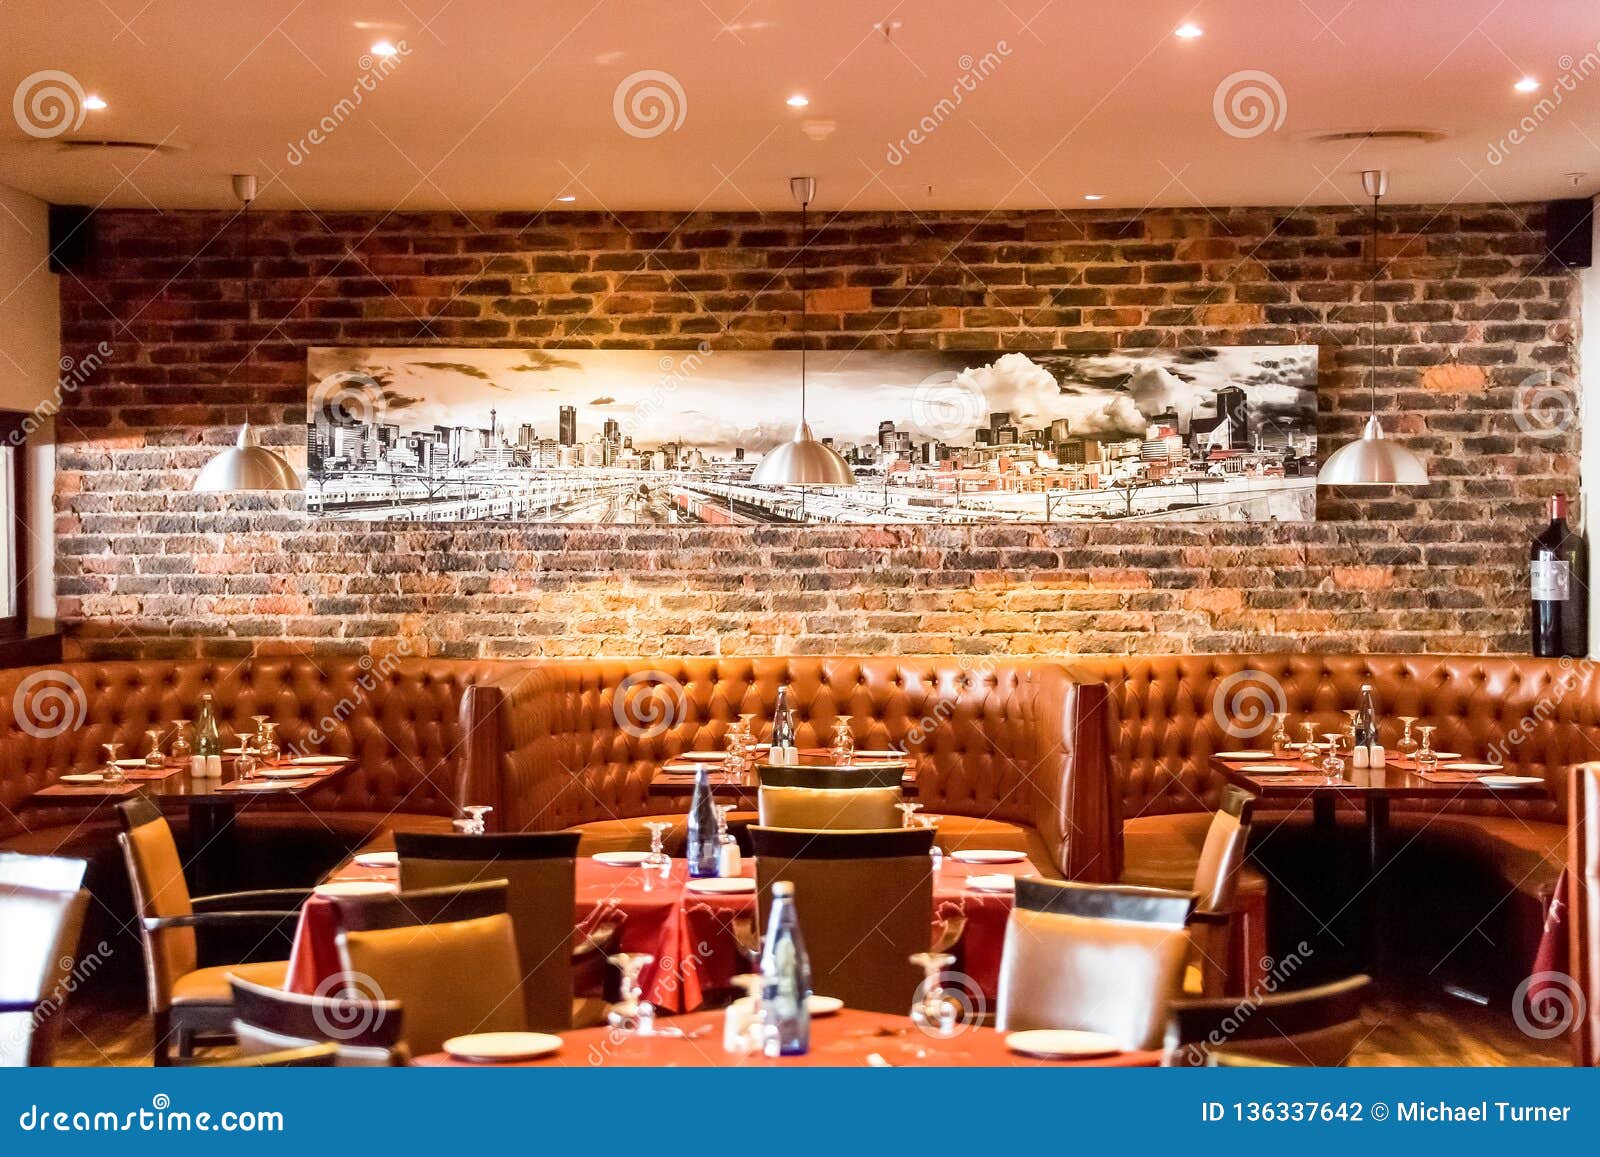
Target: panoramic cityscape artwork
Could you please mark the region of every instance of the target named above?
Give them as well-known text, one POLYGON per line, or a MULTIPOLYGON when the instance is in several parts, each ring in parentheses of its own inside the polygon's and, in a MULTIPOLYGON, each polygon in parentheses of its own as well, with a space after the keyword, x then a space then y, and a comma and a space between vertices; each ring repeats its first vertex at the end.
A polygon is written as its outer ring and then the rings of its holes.
POLYGON ((1310 346, 1158 348, 1093 354, 860 351, 808 353, 806 412, 814 434, 840 453, 854 470, 853 487, 756 487, 749 478, 764 454, 792 436, 802 407, 799 351, 659 351, 317 347, 308 354, 308 508, 333 519, 723 525, 802 523, 1034 523, 1093 520, 1309 520, 1315 518, 1317 348, 1310 346))

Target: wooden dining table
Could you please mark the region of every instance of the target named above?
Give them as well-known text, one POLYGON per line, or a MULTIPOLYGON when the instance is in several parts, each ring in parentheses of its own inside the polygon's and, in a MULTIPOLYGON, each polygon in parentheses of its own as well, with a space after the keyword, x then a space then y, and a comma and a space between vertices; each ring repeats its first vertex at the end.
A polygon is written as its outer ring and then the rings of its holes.
POLYGON ((846 1009, 831 1015, 811 1018, 809 1052, 799 1056, 772 1058, 729 1053, 722 1047, 723 1012, 694 1013, 657 1024, 681 1035, 643 1037, 606 1026, 561 1033, 562 1047, 555 1053, 532 1060, 499 1064, 459 1061, 442 1052, 415 1057, 413 1065, 460 1068, 510 1067, 547 1068, 661 1067, 790 1067, 813 1066, 848 1067, 1152 1067, 1160 1064, 1162 1054, 1156 1050, 1128 1051, 1088 1058, 1046 1059, 1014 1053, 1006 1046, 1006 1033, 971 1025, 949 1038, 936 1038, 919 1029, 908 1017, 846 1009))
POLYGON ((798 764, 777 765, 767 762, 764 755, 757 759, 750 770, 735 772, 727 769, 723 758, 703 760, 680 757, 668 760, 659 765, 646 788, 649 796, 683 802, 692 797, 701 765, 707 768, 707 780, 714 798, 727 802, 742 810, 755 810, 758 798, 760 769, 774 767, 813 767, 849 771, 852 767, 871 768, 898 766, 903 770, 900 783, 902 794, 909 800, 917 797, 917 757, 913 754, 898 754, 894 757, 875 757, 839 762, 828 748, 806 748, 799 751, 798 764))

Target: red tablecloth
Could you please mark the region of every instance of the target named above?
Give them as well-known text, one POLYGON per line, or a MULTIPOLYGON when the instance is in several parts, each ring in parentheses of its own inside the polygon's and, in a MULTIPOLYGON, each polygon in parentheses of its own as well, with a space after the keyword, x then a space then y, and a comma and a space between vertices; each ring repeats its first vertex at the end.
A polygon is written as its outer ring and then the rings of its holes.
MULTIPOLYGON (((586 857, 578 860, 575 924, 584 930, 605 922, 618 922, 620 951, 651 953, 657 961, 643 976, 647 998, 664 1011, 679 1012, 699 1007, 705 990, 729 986, 732 977, 750 969, 734 938, 734 919, 754 912, 754 894, 711 895, 686 892, 687 862, 675 859, 668 878, 640 869, 606 866, 586 857)), ((965 916, 967 923, 960 947, 961 967, 992 1009, 997 991, 1004 930, 1013 900, 1009 893, 981 893, 965 886, 968 875, 1031 875, 1036 871, 1030 863, 971 866, 945 857, 934 890, 935 930, 952 916, 965 916)), ((337 906, 330 900, 313 896, 302 909, 285 986, 291 991, 311 994, 339 973, 337 906)), ((337 873, 337 879, 396 879, 394 869, 368 869, 351 863, 337 873)), ((753 877, 753 862, 745 862, 745 874, 753 877)))
MULTIPOLYGON (((937 1039, 918 1030, 908 1018, 847 1009, 833 1016, 812 1018, 810 1051, 803 1056, 771 1059, 733 1055, 722 1051, 722 1013, 695 1013, 673 1022, 686 1036, 645 1038, 619 1033, 607 1026, 562 1034, 563 1048, 551 1056, 504 1067, 634 1067, 903 1066, 983 1066, 1068 1067, 1075 1066, 1148 1067, 1160 1064, 1159 1051, 1128 1052, 1076 1061, 1051 1061, 1017 1055, 1005 1047, 1005 1034, 986 1028, 969 1028, 951 1039, 937 1039)), ((457 1062, 441 1052, 414 1058, 415 1065, 435 1067, 502 1067, 457 1062)))

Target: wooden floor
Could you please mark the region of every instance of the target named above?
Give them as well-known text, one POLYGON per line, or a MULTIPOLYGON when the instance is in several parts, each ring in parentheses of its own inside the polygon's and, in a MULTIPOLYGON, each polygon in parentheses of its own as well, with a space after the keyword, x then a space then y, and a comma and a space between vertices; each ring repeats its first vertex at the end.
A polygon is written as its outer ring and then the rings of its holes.
MULTIPOLYGON (((1385 996, 1368 1005, 1363 1016, 1369 1030, 1350 1063, 1357 1066, 1556 1066, 1570 1063, 1570 1049, 1564 1037, 1551 1041, 1537 1041, 1520 1032, 1506 1011, 1487 1008, 1440 994, 1385 996)), ((151 1045, 148 1019, 137 1009, 103 1000, 68 1010, 68 1024, 64 1026, 58 1063, 66 1065, 148 1065, 151 1045)), ((228 1055, 227 1050, 218 1050, 216 1056, 228 1055)))

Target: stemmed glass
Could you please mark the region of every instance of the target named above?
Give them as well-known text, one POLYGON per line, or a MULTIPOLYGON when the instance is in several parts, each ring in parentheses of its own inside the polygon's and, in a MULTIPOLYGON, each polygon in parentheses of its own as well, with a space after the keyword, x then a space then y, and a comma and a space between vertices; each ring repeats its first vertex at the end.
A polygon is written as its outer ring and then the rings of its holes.
POLYGON ((170 757, 174 763, 180 766, 187 765, 191 758, 193 753, 192 745, 187 735, 187 730, 191 725, 191 721, 186 719, 173 720, 174 736, 171 745, 170 757))
POLYGON ((1324 733, 1326 749, 1321 765, 1321 769, 1329 782, 1341 780, 1347 763, 1340 753, 1341 739, 1346 738, 1339 733, 1324 733))
MULTIPOLYGON (((912 815, 912 819, 916 827, 938 831, 938 817, 930 815, 912 815)), ((930 855, 933 872, 937 875, 942 866, 943 853, 937 842, 937 836, 935 841, 930 847, 930 855)))
POLYGON ((237 779, 242 781, 252 779, 258 770, 258 763, 255 750, 250 746, 251 736, 235 730, 234 734, 240 751, 234 763, 237 779))
POLYGON ((271 765, 279 762, 282 755, 276 736, 277 723, 271 722, 263 722, 257 746, 260 760, 263 765, 271 765))
POLYGON ((1271 747, 1274 757, 1281 759, 1291 758, 1294 754, 1287 728, 1288 713, 1273 713, 1272 717, 1275 721, 1275 728, 1271 736, 1271 747))
POLYGON ((464 805, 462 809, 471 827, 470 834, 479 835, 486 835, 486 816, 494 811, 493 806, 483 805, 464 805))
POLYGON ((150 741, 150 749, 145 758, 145 767, 152 769, 161 769, 165 767, 166 761, 164 756, 160 749, 161 729, 155 728, 146 732, 147 737, 150 741))
POLYGON ((920 952, 910 956, 909 961, 923 969, 924 979, 918 987, 910 1015, 913 1022, 924 1032, 933 1037, 948 1038, 956 1035, 964 1028, 962 1003, 948 992, 942 984, 942 972, 955 962, 955 956, 946 953, 920 952))
POLYGON ((854 755, 855 747, 851 727, 851 715, 839 715, 834 723, 831 752, 835 764, 846 765, 850 763, 854 755))
POLYGON ((1399 758, 1406 759, 1413 759, 1419 746, 1412 734, 1413 724, 1417 723, 1418 717, 1399 716, 1398 720, 1404 724, 1404 733, 1396 745, 1395 750, 1399 758))
POLYGON ((731 977, 731 983, 744 991, 745 995, 737 999, 728 1011, 724 1035, 724 1050, 742 1057, 762 1053, 764 1045, 761 998, 762 977, 758 974, 743 974, 731 977))
POLYGON ((258 714, 251 717, 255 725, 255 741, 258 751, 263 745, 265 738, 265 725, 270 716, 263 714, 258 714))
POLYGON ((662 876, 666 876, 671 870, 671 859, 664 850, 664 836, 674 825, 669 821, 653 821, 646 824, 651 840, 651 849, 648 857, 644 862, 644 866, 658 870, 662 876))
POLYGON ((1305 757, 1309 760, 1313 758, 1317 746, 1315 729, 1316 725, 1314 721, 1308 720, 1302 724, 1306 737, 1304 748, 1305 757))
POLYGON ((716 804, 714 808, 716 816, 716 842, 719 849, 729 844, 737 844, 736 839, 730 835, 728 824, 728 816, 737 806, 733 804, 716 804))
POLYGON ((647 953, 621 953, 608 957, 609 962, 622 972, 620 992, 622 999, 608 1008, 607 1023, 620 1032, 646 1036, 655 1035, 654 1021, 655 1011, 651 1003, 641 999, 643 992, 641 978, 643 969, 654 962, 655 956, 647 953))
POLYGON ((118 742, 107 742, 102 745, 107 754, 107 760, 101 772, 102 779, 108 782, 120 782, 125 778, 122 770, 117 764, 117 754, 122 744, 118 742))
POLYGON ((1431 743, 1433 733, 1436 729, 1436 725, 1419 725, 1418 730, 1421 735, 1421 743, 1414 756, 1416 770, 1420 773, 1431 773, 1435 771, 1439 764, 1438 756, 1431 743))
POLYGON ((1357 720, 1360 713, 1360 708, 1343 709, 1349 720, 1347 732, 1343 738, 1348 750, 1353 751, 1355 746, 1357 720))
POLYGON ((915 814, 922 806, 919 802, 903 801, 896 804, 897 809, 901 811, 903 816, 903 828, 913 828, 918 826, 915 814))

